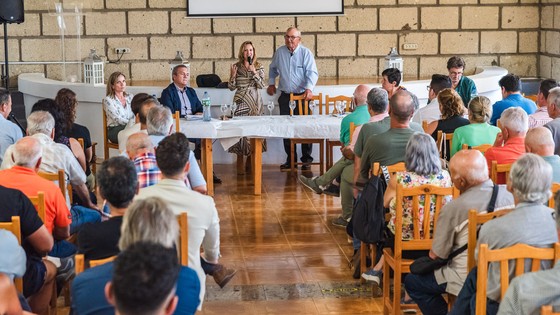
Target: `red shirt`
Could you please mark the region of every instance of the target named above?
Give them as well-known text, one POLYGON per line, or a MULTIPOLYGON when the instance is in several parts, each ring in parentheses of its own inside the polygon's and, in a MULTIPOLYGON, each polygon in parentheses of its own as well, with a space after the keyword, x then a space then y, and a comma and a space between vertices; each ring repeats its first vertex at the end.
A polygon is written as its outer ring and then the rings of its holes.
MULTIPOLYGON (((498 164, 509 164, 515 162, 522 154, 526 153, 524 141, 525 137, 515 137, 507 140, 503 147, 492 147, 485 152, 485 157, 487 161, 489 172, 491 174, 492 161, 497 161, 498 164)), ((506 178, 504 173, 500 173, 502 174, 498 174, 498 184, 506 184, 506 178)))
POLYGON ((29 168, 18 166, 13 166, 12 168, 0 171, 0 185, 5 187, 19 190, 24 193, 27 197, 36 197, 39 191, 44 192, 45 200, 45 214, 46 216, 44 224, 51 234, 54 226, 61 227, 67 227, 71 222, 71 215, 66 203, 65 199, 60 190, 58 185, 51 181, 42 178, 29 168))

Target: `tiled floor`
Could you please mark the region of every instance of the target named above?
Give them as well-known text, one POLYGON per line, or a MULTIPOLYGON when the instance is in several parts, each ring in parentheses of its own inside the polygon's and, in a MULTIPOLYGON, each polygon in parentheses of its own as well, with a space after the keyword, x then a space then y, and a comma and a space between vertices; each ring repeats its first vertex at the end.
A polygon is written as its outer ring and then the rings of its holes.
MULTIPOLYGON (((351 278, 352 272, 348 265, 353 252, 343 229, 331 225, 330 220, 340 214, 340 198, 324 195, 318 195, 302 187, 289 172, 280 172, 277 166, 265 166, 263 170, 263 195, 253 197, 251 175, 236 175, 235 165, 216 165, 216 172, 223 180, 223 184, 216 186, 215 201, 220 214, 222 255, 221 262, 237 269, 238 273, 228 286, 221 290, 209 277, 207 283, 207 294, 201 314, 317 314, 378 314, 382 312, 381 298, 372 298, 371 287, 351 278)), ((307 176, 317 175, 317 169, 313 169, 307 176)))

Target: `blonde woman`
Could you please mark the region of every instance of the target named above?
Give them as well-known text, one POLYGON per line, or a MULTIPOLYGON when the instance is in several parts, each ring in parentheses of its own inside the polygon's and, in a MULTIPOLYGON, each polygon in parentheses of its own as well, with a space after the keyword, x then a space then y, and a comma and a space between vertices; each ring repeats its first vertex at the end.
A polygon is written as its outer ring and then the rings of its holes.
POLYGON ((107 135, 109 140, 113 143, 118 143, 118 133, 128 125, 130 121, 134 119, 134 115, 131 109, 131 103, 133 95, 125 92, 126 86, 126 78, 124 74, 118 71, 112 73, 108 79, 106 91, 106 96, 103 100, 103 104, 107 119, 107 135))

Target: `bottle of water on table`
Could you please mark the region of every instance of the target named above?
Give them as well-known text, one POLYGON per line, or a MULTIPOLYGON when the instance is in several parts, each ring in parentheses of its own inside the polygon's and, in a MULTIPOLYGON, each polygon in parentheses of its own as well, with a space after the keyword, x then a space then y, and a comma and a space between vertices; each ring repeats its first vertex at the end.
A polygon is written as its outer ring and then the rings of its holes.
POLYGON ((211 100, 207 91, 205 91, 202 98, 201 102, 203 106, 203 121, 210 121, 211 119, 211 115, 210 110, 211 100))

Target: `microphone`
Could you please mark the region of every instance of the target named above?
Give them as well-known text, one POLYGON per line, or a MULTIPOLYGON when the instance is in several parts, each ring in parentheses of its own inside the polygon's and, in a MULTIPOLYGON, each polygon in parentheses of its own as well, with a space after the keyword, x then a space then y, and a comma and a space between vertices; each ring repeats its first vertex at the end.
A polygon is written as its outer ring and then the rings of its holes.
POLYGON ((17 124, 22 131, 24 136, 25 134, 26 136, 26 131, 17 119, 13 113, 10 113, 8 116, 8 118, 17 124))
POLYGON ((252 65, 253 61, 253 60, 252 56, 248 56, 248 61, 249 65, 252 65))

